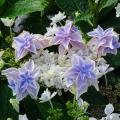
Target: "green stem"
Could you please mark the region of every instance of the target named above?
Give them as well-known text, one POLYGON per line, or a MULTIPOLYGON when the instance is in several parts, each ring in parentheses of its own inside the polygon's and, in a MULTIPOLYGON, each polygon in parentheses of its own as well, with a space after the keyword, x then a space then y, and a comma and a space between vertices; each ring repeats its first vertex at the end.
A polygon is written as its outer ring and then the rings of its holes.
POLYGON ((93 27, 96 28, 97 26, 98 17, 97 12, 94 14, 93 21, 93 27))
POLYGON ((107 89, 108 83, 107 76, 105 75, 104 74, 105 78, 105 83, 107 89))
POLYGON ((51 101, 50 99, 49 101, 50 105, 52 109, 54 109, 53 106, 52 102, 51 101))
POLYGON ((12 32, 11 26, 10 28, 10 33, 11 41, 13 39, 12 32))

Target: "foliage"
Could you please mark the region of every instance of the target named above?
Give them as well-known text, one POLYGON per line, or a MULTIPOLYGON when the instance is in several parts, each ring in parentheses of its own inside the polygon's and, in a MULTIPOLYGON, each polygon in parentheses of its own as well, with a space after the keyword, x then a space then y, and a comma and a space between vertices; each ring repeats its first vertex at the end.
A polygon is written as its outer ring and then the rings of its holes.
POLYGON ((64 118, 62 118, 63 116, 62 109, 52 109, 52 108, 48 110, 49 116, 48 115, 47 120, 54 120, 52 119, 56 120, 60 120, 64 118))
POLYGON ((45 0, 18 0, 12 4, 9 9, 6 9, 8 10, 4 12, 6 13, 3 13, 2 17, 7 17, 14 18, 18 16, 23 15, 34 12, 39 11, 43 11, 47 4, 45 0))
POLYGON ((88 114, 85 114, 86 109, 87 111, 88 105, 89 104, 85 104, 82 106, 78 106, 77 100, 76 102, 75 100, 72 104, 69 100, 66 104, 68 111, 68 116, 69 116, 71 120, 74 119, 86 120, 90 120, 89 119, 87 115, 88 114))

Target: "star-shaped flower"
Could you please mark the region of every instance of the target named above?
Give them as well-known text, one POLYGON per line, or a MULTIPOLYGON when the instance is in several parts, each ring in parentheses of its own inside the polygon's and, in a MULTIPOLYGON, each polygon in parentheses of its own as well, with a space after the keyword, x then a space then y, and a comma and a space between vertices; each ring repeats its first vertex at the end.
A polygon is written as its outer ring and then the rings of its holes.
POLYGON ((70 20, 65 26, 60 28, 56 34, 55 39, 54 37, 53 44, 55 45, 59 44, 59 52, 60 54, 64 54, 65 50, 69 50, 67 49, 71 46, 70 45, 73 47, 79 47, 79 49, 82 45, 83 47, 82 38, 82 37, 78 29, 74 26, 72 26, 72 22, 70 20))
POLYGON ((94 62, 90 60, 86 60, 77 55, 74 55, 71 62, 72 64, 72 66, 68 72, 67 77, 67 86, 69 87, 74 84, 75 84, 76 88, 77 96, 78 99, 83 93, 87 92, 88 87, 92 85, 95 86, 95 87, 98 91, 98 82, 96 78, 96 75, 93 70, 94 68, 94 62))
POLYGON ((49 17, 50 20, 52 20, 51 25, 53 25, 57 23, 66 18, 64 11, 62 14, 59 10, 59 13, 57 14, 53 17, 49 17))
POLYGON ((48 89, 47 89, 42 93, 41 98, 38 98, 42 101, 40 101, 41 103, 46 102, 52 99, 57 93, 58 92, 53 92, 52 95, 48 89))
POLYGON ((114 32, 112 28, 107 28, 109 29, 104 30, 99 26, 93 31, 88 33, 89 36, 93 37, 91 41, 90 40, 89 45, 95 46, 97 50, 98 54, 98 56, 104 56, 108 53, 117 54, 117 48, 118 48, 120 47, 120 43, 118 42, 119 38, 115 32, 114 32))
POLYGON ((36 40, 40 37, 38 35, 34 35, 29 33, 30 32, 24 31, 19 35, 20 36, 14 37, 13 45, 12 46, 15 50, 15 55, 16 61, 24 57, 28 52, 35 53, 36 54, 37 53, 36 40))
POLYGON ((40 88, 38 83, 37 82, 37 81, 40 76, 41 71, 40 70, 37 66, 36 68, 35 65, 33 61, 31 60, 29 60, 29 61, 25 63, 22 67, 18 69, 14 68, 9 68, 5 70, 2 71, 2 75, 6 75, 7 77, 9 86, 12 90, 14 94, 15 95, 16 95, 18 101, 22 100, 24 98, 28 95, 29 95, 33 98, 36 99, 37 97, 37 96, 39 89, 40 88))

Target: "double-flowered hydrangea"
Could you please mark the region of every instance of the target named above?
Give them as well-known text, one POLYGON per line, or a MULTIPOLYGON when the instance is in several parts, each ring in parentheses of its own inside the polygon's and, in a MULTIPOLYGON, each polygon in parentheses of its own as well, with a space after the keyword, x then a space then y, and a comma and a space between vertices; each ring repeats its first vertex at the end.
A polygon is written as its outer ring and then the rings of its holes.
POLYGON ((76 47, 79 48, 83 46, 82 37, 77 27, 76 27, 72 25, 72 21, 68 21, 70 22, 67 22, 65 26, 61 27, 55 35, 55 36, 53 40, 53 44, 55 45, 59 45, 59 54, 64 54, 66 49, 68 51, 69 47, 70 49, 70 44, 72 47, 76 47))
POLYGON ((48 39, 51 39, 38 34, 30 34, 29 32, 25 31, 23 31, 19 36, 12 38, 14 39, 12 47, 15 49, 15 57, 16 61, 17 61, 22 58, 29 52, 35 54, 37 54, 37 50, 40 49, 42 49, 48 46, 50 40, 48 39))
POLYGON ((98 56, 104 56, 108 53, 117 54, 117 48, 118 48, 120 47, 120 43, 118 42, 119 38, 117 34, 113 31, 113 28, 109 28, 105 30, 104 30, 99 26, 95 29, 94 30, 94 31, 88 33, 89 36, 93 37, 91 41, 90 41, 88 45, 92 45, 90 46, 95 47, 97 52, 98 56))
POLYGON ((29 60, 29 61, 25 63, 22 67, 18 69, 14 68, 9 68, 5 70, 2 71, 2 74, 7 76, 8 82, 9 85, 8 85, 12 90, 18 101, 20 101, 28 95, 30 95, 32 98, 37 99, 38 92, 40 87, 37 81, 41 74, 40 68, 35 66, 34 62, 31 60, 29 60))
POLYGON ((35 44, 36 40, 37 38, 38 40, 38 36, 28 33, 30 32, 24 31, 19 35, 20 36, 14 37, 13 45, 12 45, 14 49, 15 47, 15 56, 16 60, 18 60, 22 58, 29 52, 36 54, 37 53, 37 49, 35 44))
POLYGON ((67 84, 68 87, 74 84, 75 84, 76 88, 77 96, 78 99, 83 93, 87 92, 88 87, 92 85, 95 86, 95 87, 98 91, 98 83, 96 75, 94 71, 94 61, 90 60, 88 60, 84 59, 77 55, 74 55, 71 61, 72 66, 68 72, 67 77, 68 75, 67 80, 68 81, 67 84))

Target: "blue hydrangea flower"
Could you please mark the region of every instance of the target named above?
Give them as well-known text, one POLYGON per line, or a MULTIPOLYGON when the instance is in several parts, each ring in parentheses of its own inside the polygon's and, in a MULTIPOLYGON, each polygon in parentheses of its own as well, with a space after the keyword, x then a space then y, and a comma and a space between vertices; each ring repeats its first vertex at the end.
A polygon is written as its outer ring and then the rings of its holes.
POLYGON ((84 93, 87 92, 88 87, 92 85, 95 86, 95 87, 98 91, 98 82, 96 78, 96 75, 93 70, 94 68, 94 62, 89 60, 86 60, 77 55, 74 55, 71 62, 72 64, 72 66, 68 72, 67 77, 67 86, 70 87, 71 85, 75 85, 76 86, 77 98, 84 93))
POLYGON ((37 53, 36 40, 37 38, 38 40, 38 35, 34 35, 29 33, 30 32, 24 31, 19 35, 20 36, 14 37, 13 45, 12 45, 14 49, 15 47, 15 56, 16 60, 18 60, 24 57, 28 52, 35 53, 36 54, 37 53))
POLYGON ((5 70, 2 71, 2 75, 6 75, 8 79, 8 84, 10 85, 8 85, 12 90, 14 94, 15 95, 16 95, 18 101, 22 100, 24 98, 28 95, 30 95, 32 98, 37 99, 37 95, 40 87, 39 86, 38 82, 37 81, 40 76, 41 71, 40 70, 39 68, 35 67, 34 62, 31 60, 29 60, 29 61, 24 64, 26 65, 24 65, 20 68, 19 69, 13 68, 9 68, 5 70))
POLYGON ((83 47, 82 38, 82 37, 78 29, 74 26, 72 26, 72 22, 70 20, 65 26, 60 28, 56 34, 55 38, 54 36, 53 44, 55 45, 59 44, 59 52, 60 54, 64 54, 65 50, 69 50, 68 49, 70 45, 73 47, 79 47, 79 49, 82 45, 83 47))
POLYGON ((98 56, 104 56, 108 53, 117 54, 117 48, 118 48, 120 47, 120 43, 118 42, 119 38, 115 32, 114 32, 112 28, 107 28, 109 29, 104 30, 99 26, 93 31, 88 33, 89 36, 93 37, 91 41, 90 42, 91 45, 95 45, 96 46, 98 50, 97 53, 98 51, 98 56))

